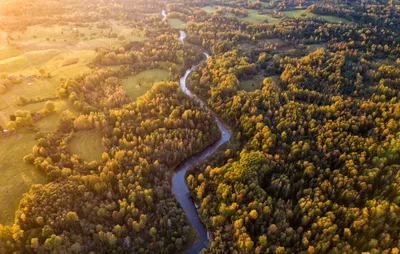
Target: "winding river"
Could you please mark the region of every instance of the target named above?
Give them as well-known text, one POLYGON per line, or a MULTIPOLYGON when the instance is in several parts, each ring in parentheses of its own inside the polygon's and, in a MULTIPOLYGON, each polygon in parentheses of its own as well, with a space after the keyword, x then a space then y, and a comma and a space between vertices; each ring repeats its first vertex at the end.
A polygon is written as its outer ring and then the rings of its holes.
MULTIPOLYGON (((231 136, 231 129, 223 123, 216 113, 209 108, 203 101, 189 90, 186 86, 186 81, 189 74, 197 67, 195 66, 187 70, 184 76, 180 78, 180 86, 182 91, 199 103, 204 109, 209 111, 215 119, 222 134, 221 138, 211 146, 207 148, 200 153, 193 156, 184 161, 175 171, 172 181, 172 191, 186 214, 190 222, 197 233, 198 237, 197 241, 185 252, 189 254, 198 254, 203 248, 207 247, 208 241, 208 233, 197 212, 197 210, 190 196, 185 180, 186 171, 198 164, 204 159, 215 152, 220 146, 229 140, 231 136)), ((183 44, 186 34, 184 31, 180 31, 180 35, 179 39, 183 44)), ((206 53, 204 53, 207 58, 210 56, 206 53)), ((164 9, 162 15, 166 16, 164 9)))

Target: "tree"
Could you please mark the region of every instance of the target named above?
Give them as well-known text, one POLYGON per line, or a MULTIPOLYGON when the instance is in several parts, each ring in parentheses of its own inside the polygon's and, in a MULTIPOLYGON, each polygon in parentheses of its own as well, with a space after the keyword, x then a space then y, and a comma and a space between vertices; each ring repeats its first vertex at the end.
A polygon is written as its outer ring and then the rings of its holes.
POLYGON ((153 227, 149 230, 149 234, 154 240, 156 238, 157 234, 157 229, 154 227, 153 227))
POLYGON ((55 108, 55 106, 54 102, 50 101, 47 101, 45 105, 45 107, 48 113, 50 113, 54 112, 55 108))

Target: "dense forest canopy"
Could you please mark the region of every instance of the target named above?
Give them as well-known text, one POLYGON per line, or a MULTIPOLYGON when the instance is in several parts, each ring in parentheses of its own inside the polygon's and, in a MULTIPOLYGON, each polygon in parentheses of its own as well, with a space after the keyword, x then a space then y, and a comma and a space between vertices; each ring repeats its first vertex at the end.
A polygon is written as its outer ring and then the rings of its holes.
MULTIPOLYGON (((182 253, 196 241, 196 233, 171 190, 174 169, 182 162, 217 142, 222 135, 212 114, 218 115, 233 131, 230 141, 201 163, 194 166, 185 176, 190 195, 209 234, 209 241, 203 253, 400 253, 400 6, 398 0, 277 0, 266 1, 184 0, 169 1, 151 0, 78 1, 26 0, 0 4, 0 41, 9 52, 0 50, 0 77, 0 94, 5 101, 21 85, 31 86, 46 81, 54 85, 53 94, 33 97, 16 95, 11 114, 3 113, 8 122, 0 128, 0 145, 10 137, 18 140, 26 133, 34 134, 36 144, 17 158, 45 177, 45 183, 31 185, 20 201, 13 223, 0 224, 0 253, 182 253), (62 72, 70 71, 71 75, 61 76, 53 69, 36 64, 30 74, 13 71, 14 56, 10 52, 32 50, 29 61, 35 64, 33 50, 51 54, 63 47, 88 51, 89 60, 83 64, 81 51, 61 64, 62 72), (94 133, 100 136, 102 153, 97 160, 86 160, 72 151, 71 142, 83 133, 94 133), (178 81, 185 71, 196 66, 187 78, 187 86, 214 111, 209 111, 182 91, 178 81), (154 70, 166 74, 162 81, 141 80, 130 88, 125 85, 128 78, 154 70), (142 90, 145 83, 152 83, 147 92, 134 101, 125 89, 142 90), (56 115, 52 132, 41 128, 41 122, 56 115), (36 27, 57 31, 57 35, 29 34, 36 27), (86 71, 78 74, 72 67, 80 63, 86 71), (183 44, 179 39, 180 28, 188 34, 183 44), (60 101, 70 106, 60 111, 60 101), (202 52, 210 54, 207 60, 202 52)), ((56 55, 47 65, 58 62, 56 55)))

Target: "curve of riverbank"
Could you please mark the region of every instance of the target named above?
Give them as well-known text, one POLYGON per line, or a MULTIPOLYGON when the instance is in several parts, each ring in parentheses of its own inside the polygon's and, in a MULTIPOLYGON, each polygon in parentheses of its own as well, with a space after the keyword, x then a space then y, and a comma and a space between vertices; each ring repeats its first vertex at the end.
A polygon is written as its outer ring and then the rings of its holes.
MULTIPOLYGON (((197 241, 188 249, 187 248, 186 253, 193 254, 199 253, 203 248, 207 247, 208 241, 208 233, 206 228, 199 216, 196 208, 191 197, 185 181, 185 175, 187 170, 198 164, 204 159, 215 152, 221 145, 229 141, 231 135, 231 131, 229 127, 225 125, 215 112, 214 112, 198 97, 187 88, 186 83, 187 78, 190 74, 197 66, 194 66, 186 71, 185 75, 180 78, 180 84, 182 91, 199 103, 204 109, 209 111, 217 122, 219 128, 222 134, 219 140, 211 146, 207 148, 200 153, 193 156, 184 161, 175 171, 172 181, 172 191, 186 214, 190 222, 197 233, 198 237, 197 241)), ((180 40, 183 42, 186 36, 185 31, 180 31, 180 40)), ((207 58, 210 56, 206 53, 204 53, 207 58)))

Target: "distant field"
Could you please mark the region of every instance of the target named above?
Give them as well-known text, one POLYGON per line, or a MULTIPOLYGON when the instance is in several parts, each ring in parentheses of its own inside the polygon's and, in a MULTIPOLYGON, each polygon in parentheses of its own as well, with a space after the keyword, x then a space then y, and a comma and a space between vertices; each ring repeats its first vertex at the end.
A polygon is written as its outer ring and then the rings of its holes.
POLYGON ((185 22, 179 19, 171 18, 173 19, 168 19, 168 22, 171 28, 178 29, 184 29, 185 27, 186 22, 185 24, 185 22))
POLYGON ((259 14, 257 10, 248 10, 248 17, 240 18, 241 20, 253 23, 259 23, 265 21, 263 20, 267 20, 269 24, 276 24, 280 22, 280 19, 275 18, 267 14, 259 14))
POLYGON ((321 18, 329 22, 335 23, 339 23, 340 21, 343 23, 351 23, 348 20, 334 16, 324 15, 318 15, 313 13, 307 12, 308 11, 304 9, 302 10, 296 10, 284 11, 282 12, 285 17, 295 18, 299 18, 303 16, 311 17, 316 18, 321 18))
POLYGON ((140 96, 144 95, 148 90, 150 90, 154 83, 162 81, 168 81, 170 75, 168 71, 163 70, 159 69, 154 69, 150 70, 146 70, 136 75, 123 80, 122 83, 124 89, 129 97, 135 100, 140 96))
POLYGON ((31 150, 36 143, 35 134, 31 133, 21 133, 4 139, 0 139, 1 144, 0 149, 0 202, 2 209, 0 216, 0 224, 12 224, 14 218, 14 214, 17 209, 23 193, 27 192, 32 184, 45 182, 44 176, 39 172, 35 170, 33 166, 25 164, 23 161, 23 157, 31 152, 31 150))
MULTIPOLYGON (((321 18, 329 22, 335 23, 339 23, 340 21, 343 23, 351 23, 348 20, 334 16, 324 15, 319 15, 308 12, 305 8, 300 10, 296 10, 284 11, 282 12, 284 17, 297 18, 304 16, 317 18, 321 18)), ((257 10, 248 9, 248 13, 249 13, 248 17, 242 18, 238 18, 242 20, 253 23, 258 23, 262 22, 266 20, 271 24, 275 24, 279 23, 281 19, 272 17, 271 15, 265 14, 259 14, 257 10)), ((212 14, 216 12, 218 7, 219 6, 208 6, 201 8, 202 9, 208 13, 212 14)))
POLYGON ((95 160, 100 162, 102 154, 104 152, 104 148, 102 145, 102 136, 100 132, 94 131, 80 131, 82 132, 75 133, 73 137, 69 142, 68 145, 70 153, 78 155, 81 158, 89 162, 95 160))
POLYGON ((73 74, 79 74, 75 71, 85 69, 85 65, 89 63, 93 59, 96 54, 94 50, 79 50, 57 49, 30 51, 23 53, 18 52, 13 49, 7 48, 2 52, 0 48, 0 68, 1 72, 6 72, 10 74, 16 73, 37 74, 40 68, 44 68, 54 76, 61 74, 62 77, 71 77, 71 72, 67 70, 73 67, 77 67, 73 74), (78 58, 80 62, 67 66, 62 66, 65 61, 72 58, 78 58), (2 55, 13 54, 6 51, 13 51, 18 55, 8 58, 4 57, 1 60, 2 55))
POLYGON ((132 41, 140 41, 149 39, 143 33, 142 31, 136 30, 115 22, 111 22, 106 24, 99 23, 89 27, 81 27, 63 26, 59 25, 46 27, 44 26, 29 26, 26 31, 12 33, 11 35, 14 40, 15 44, 24 49, 31 50, 36 50, 54 48, 94 49, 96 47, 105 46, 109 47, 119 45, 124 39, 132 41))
MULTIPOLYGON (((81 73, 85 73, 90 71, 90 68, 86 65, 95 57, 95 51, 91 50, 53 50, 35 51, 26 53, 26 55, 15 57, 19 59, 19 60, 12 61, 9 65, 4 64, 8 74, 22 74, 26 75, 33 74, 38 74, 40 68, 45 68, 52 78, 40 79, 32 81, 26 80, 22 83, 16 85, 10 89, 4 94, 0 95, 0 125, 5 126, 10 114, 12 114, 17 110, 22 109, 20 110, 36 111, 44 107, 39 104, 30 104, 23 107, 14 105, 13 101, 20 96, 23 96, 29 99, 39 97, 54 97, 56 94, 56 89, 59 85, 60 78, 69 78, 81 73), (66 66, 61 66, 67 61, 76 57, 80 62, 66 66), (21 65, 17 64, 19 61, 21 65), (33 59, 28 61, 27 59, 33 59)), ((2 72, 1 65, 2 61, 0 61, 0 69, 2 72)))
MULTIPOLYGON (((57 130, 59 126, 59 122, 60 116, 63 111, 68 110, 75 114, 77 113, 70 102, 66 100, 62 100, 64 101, 59 101, 55 102, 55 112, 41 119, 35 123, 35 126, 38 127, 40 132, 47 133, 51 133, 57 131, 57 130)), ((45 104, 44 102, 42 108, 44 108, 45 104)))

